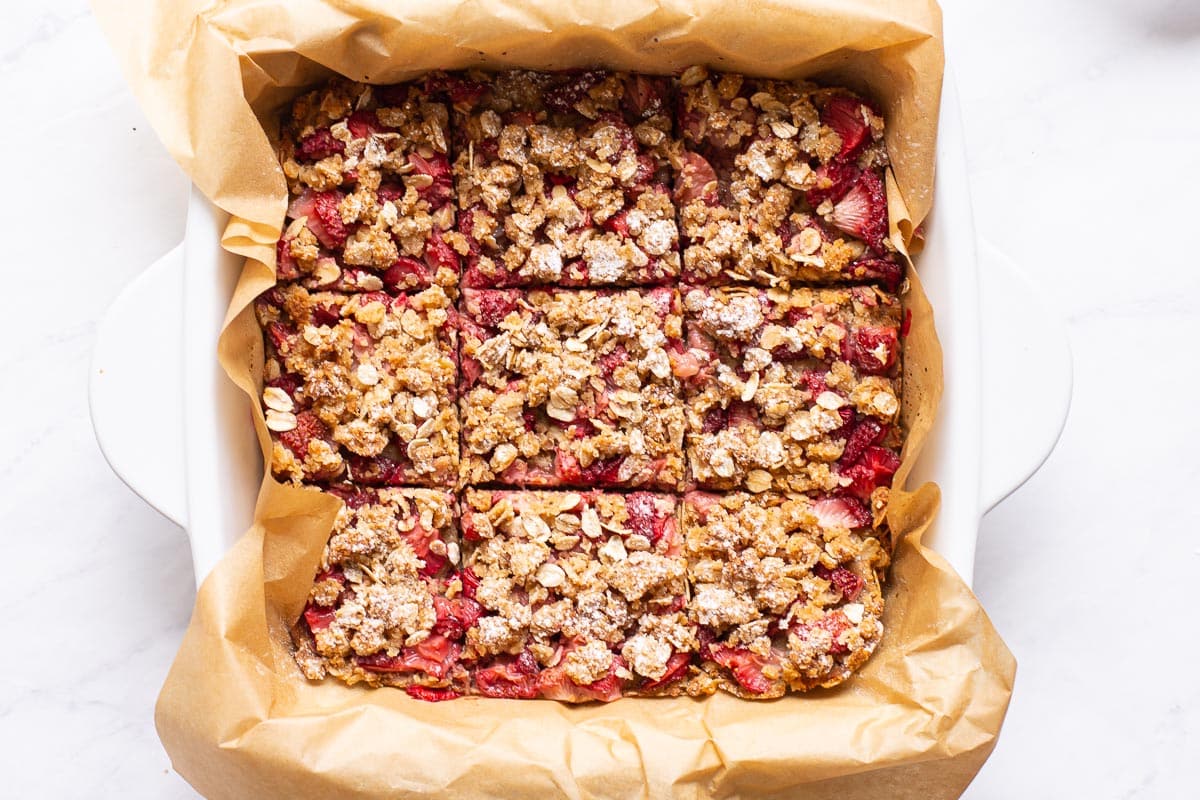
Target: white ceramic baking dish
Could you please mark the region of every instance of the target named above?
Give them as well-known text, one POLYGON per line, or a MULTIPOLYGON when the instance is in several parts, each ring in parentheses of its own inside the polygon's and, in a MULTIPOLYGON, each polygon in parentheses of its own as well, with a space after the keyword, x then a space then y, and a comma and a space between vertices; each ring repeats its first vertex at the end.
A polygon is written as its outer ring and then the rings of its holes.
MULTIPOLYGON (((247 398, 223 375, 215 356, 220 329, 241 261, 220 249, 219 240, 227 217, 193 189, 184 241, 134 280, 115 301, 98 328, 90 385, 91 417, 101 449, 113 469, 132 490, 188 532, 198 584, 250 523, 263 466, 251 425, 247 398)), ((916 264, 932 303, 944 352, 945 392, 936 425, 910 481, 936 480, 942 491, 942 509, 927 540, 970 584, 980 517, 1032 475, 1052 450, 1065 421, 1071 392, 1071 359, 1064 328, 1015 266, 992 247, 976 247, 957 97, 948 75, 941 108, 934 209, 926 225, 926 247, 916 264), (1038 405, 1031 407, 1023 387, 1039 386, 1038 405)))

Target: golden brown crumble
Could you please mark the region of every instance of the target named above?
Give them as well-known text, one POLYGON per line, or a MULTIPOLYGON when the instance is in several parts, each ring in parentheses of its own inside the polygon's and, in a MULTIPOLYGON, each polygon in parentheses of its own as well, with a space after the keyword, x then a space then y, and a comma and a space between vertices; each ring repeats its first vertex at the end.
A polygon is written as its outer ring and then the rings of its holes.
POLYGON ((785 281, 838 282, 849 280, 876 280, 895 285, 901 274, 887 230, 887 211, 882 174, 888 163, 883 138, 883 121, 869 103, 844 90, 823 88, 810 83, 745 78, 696 68, 682 81, 679 126, 686 150, 676 161, 680 176, 675 187, 685 239, 683 277, 689 283, 748 282, 773 286, 785 281))
POLYGON ((587 688, 612 673, 628 695, 639 689, 683 691, 686 672, 676 654, 690 654, 696 647, 694 631, 684 616, 685 567, 680 550, 675 498, 644 492, 625 494, 467 489, 463 496, 462 521, 466 566, 479 582, 474 597, 485 609, 477 625, 467 630, 464 659, 479 659, 480 670, 496 672, 496 665, 528 651, 540 667, 538 692, 575 700, 597 699, 587 688), (674 669, 670 685, 654 686, 674 669))
POLYGON ((448 110, 414 83, 376 87, 337 79, 325 87, 298 97, 282 124, 278 152, 292 199, 277 254, 279 279, 297 280, 306 287, 349 291, 415 291, 435 284, 453 292, 458 282, 458 258, 453 248, 459 237, 454 232, 455 210, 448 155, 448 110))
POLYGON ((683 499, 682 522, 692 597, 688 613, 708 651, 703 667, 723 689, 739 695, 770 696, 840 683, 868 658, 882 634, 881 616, 883 608, 880 580, 889 558, 869 527, 871 518, 853 498, 739 493, 720 495, 692 492, 683 499))
POLYGON ((690 478, 701 487, 717 489, 744 488, 754 491, 832 491, 851 487, 852 477, 845 473, 871 448, 897 446, 900 384, 898 365, 900 306, 895 296, 870 286, 833 289, 684 288, 683 302, 688 331, 688 361, 694 373, 684 380, 688 421, 687 448, 690 478))
POLYGON ((584 485, 675 488, 683 478, 682 440, 684 419, 677 378, 672 374, 671 355, 680 347, 681 321, 676 290, 660 287, 652 290, 600 291, 544 290, 464 290, 462 348, 463 484, 494 482, 531 486, 584 485))
POLYGON ((435 630, 439 619, 434 598, 443 593, 442 580, 447 571, 458 567, 459 547, 453 525, 455 505, 453 494, 431 490, 386 488, 375 490, 336 489, 345 502, 337 517, 303 615, 306 625, 294 629, 298 662, 307 678, 318 679, 330 674, 352 684, 364 681, 372 684, 445 686, 465 684, 465 672, 448 658, 443 666, 426 664, 435 654, 452 655, 459 647, 435 630))
POLYGON ((305 676, 400 686, 419 699, 440 700, 467 694, 583 702, 629 695, 706 695, 718 690, 756 699, 841 683, 866 660, 879 641, 889 534, 882 520, 898 459, 902 269, 888 232, 883 121, 870 103, 843 89, 714 73, 693 66, 677 79, 600 71, 434 73, 414 83, 372 87, 339 79, 299 97, 283 120, 277 145, 292 199, 278 247, 278 284, 255 304, 268 347, 262 403, 273 440, 272 470, 280 480, 320 485, 343 500, 294 639, 305 676), (672 494, 603 492, 595 487, 719 490, 672 494), (418 484, 448 489, 458 483, 461 493, 384 486, 418 484), (791 289, 793 283, 874 285, 791 289))
POLYGON ((463 285, 482 288, 537 285, 597 286, 660 283, 679 274, 678 229, 668 186, 670 153, 676 148, 671 136, 670 89, 666 79, 600 71, 553 74, 517 70, 490 75, 470 72, 455 90, 460 100, 454 103, 454 170, 462 213, 459 226, 467 247, 459 252, 468 258, 463 285))
POLYGON ((273 435, 272 471, 278 478, 291 481, 347 479, 362 484, 415 484, 453 486, 458 462, 458 418, 455 407, 455 312, 440 286, 411 296, 392 297, 382 293, 352 294, 312 292, 294 284, 278 286, 260 297, 255 307, 268 344, 263 400, 268 426, 273 435))

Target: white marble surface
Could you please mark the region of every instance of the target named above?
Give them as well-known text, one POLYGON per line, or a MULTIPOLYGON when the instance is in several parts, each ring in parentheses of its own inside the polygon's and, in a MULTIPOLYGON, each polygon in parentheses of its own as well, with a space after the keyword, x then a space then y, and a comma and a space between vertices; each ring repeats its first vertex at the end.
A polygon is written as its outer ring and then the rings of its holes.
MULTIPOLYGON (((1200 319, 1190 298, 1200 290, 1200 264, 1193 250, 1200 177, 1200 6, 1183 0, 976 3, 948 0, 947 30, 964 109, 979 233, 1022 262, 1069 322, 1076 362, 1075 405, 1059 448, 1037 476, 983 521, 976 577, 978 593, 1021 663, 1011 713, 995 754, 965 796, 973 800, 1054 797, 1099 799, 1193 797, 1200 782, 1200 689, 1190 675, 1200 654, 1192 597, 1200 556, 1195 493, 1200 416, 1187 406, 1198 387, 1196 359, 1186 345, 1200 337, 1200 319)), ((188 618, 194 592, 184 533, 148 508, 111 474, 93 441, 86 404, 88 361, 97 320, 122 286, 183 235, 186 182, 153 136, 123 83, 83 0, 0 4, 0 94, 5 100, 0 149, 8 158, 0 201, 4 286, 39 288, 4 303, 8 334, 0 348, 1 523, 7 555, 2 640, 29 643, 0 661, 0 731, 5 763, 1 795, 17 797, 194 797, 172 771, 152 728, 153 702, 188 618)))

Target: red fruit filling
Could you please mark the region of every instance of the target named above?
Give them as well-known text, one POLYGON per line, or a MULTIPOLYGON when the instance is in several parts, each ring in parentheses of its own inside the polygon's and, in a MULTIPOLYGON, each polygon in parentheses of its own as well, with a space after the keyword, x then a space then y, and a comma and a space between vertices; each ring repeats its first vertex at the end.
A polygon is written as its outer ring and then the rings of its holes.
MULTIPOLYGON (((309 199, 311 211, 303 214, 307 219, 307 225, 325 248, 337 249, 343 246, 349 233, 341 219, 339 207, 344 195, 338 191, 314 192, 309 199)), ((301 203, 306 199, 303 195, 293 205, 302 210, 309 206, 309 202, 301 203)))
POLYGON ((405 647, 399 655, 394 657, 379 653, 369 656, 355 656, 355 663, 364 670, 381 673, 402 673, 420 671, 438 679, 444 679, 456 662, 461 651, 461 646, 438 634, 433 634, 413 647, 405 647))
POLYGON ((857 462, 867 447, 880 441, 886 435, 887 427, 873 418, 865 417, 855 426, 848 436, 840 461, 847 466, 857 462))
POLYGON ((764 694, 772 688, 772 683, 761 673, 766 660, 745 648, 737 648, 716 644, 709 646, 709 653, 712 660, 730 670, 737 682, 748 691, 755 694, 764 694))
POLYGON ((314 632, 323 629, 328 628, 336 616, 336 609, 318 606, 311 603, 306 607, 303 616, 310 630, 314 632))
POLYGON ((886 373, 895 363, 898 349, 898 330, 892 327, 866 326, 855 330, 844 340, 842 345, 844 358, 864 373, 874 375, 886 373))
POLYGON ((644 536, 650 540, 652 544, 657 544, 663 535, 667 520, 663 515, 659 514, 652 495, 644 492, 633 492, 626 497, 626 507, 629 528, 634 533, 644 536))
POLYGON ((400 291, 424 287, 428 282, 426 265, 411 258, 401 256, 384 274, 382 278, 386 289, 390 291, 400 291))
POLYGON ((475 624, 483 612, 482 606, 474 600, 466 596, 464 591, 464 595, 450 599, 440 595, 434 597, 434 604, 437 620, 433 628, 433 632, 444 636, 452 640, 461 640, 465 634, 465 631, 475 624))
POLYGON ((689 152, 683 154, 683 163, 674 188, 675 201, 682 206, 698 198, 710 206, 716 205, 718 201, 717 180, 716 172, 708 161, 698 154, 689 152))
POLYGON ((807 201, 814 209, 827 199, 836 202, 842 198, 855 183, 859 175, 859 169, 852 163, 835 160, 818 168, 815 173, 817 184, 815 188, 808 190, 805 197, 807 201))
MULTIPOLYGON (((478 320, 480 324, 493 329, 510 313, 517 307, 517 303, 520 296, 518 292, 507 290, 480 290, 470 294, 466 299, 466 309, 471 316, 478 320)), ((478 338, 486 339, 486 333, 478 338)))
POLYGON ((460 693, 450 688, 429 687, 417 685, 413 685, 405 688, 406 693, 415 699, 430 702, 435 702, 456 699, 462 696, 460 693))
POLYGON ((573 74, 563 83, 546 89, 543 96, 546 107, 553 111, 561 113, 574 113, 574 107, 587 93, 594 86, 601 82, 605 77, 605 72, 598 70, 587 70, 573 74))
POLYGON ((492 698, 527 699, 537 698, 539 692, 536 662, 531 666, 518 659, 476 670, 474 677, 476 687, 481 694, 492 698))
POLYGON ((853 529, 864 527, 871 524, 872 518, 868 509, 859 501, 850 497, 827 497, 814 501, 813 510, 817 517, 820 525, 827 528, 842 527, 853 529))
POLYGON ((840 229, 863 240, 876 252, 883 252, 885 239, 888 233, 888 224, 886 195, 880 177, 874 171, 864 171, 858 181, 834 206, 832 214, 833 224, 840 229))
POLYGON ((296 154, 302 158, 317 161, 335 154, 344 154, 344 143, 334 138, 329 128, 322 128, 302 139, 296 149, 296 154))
POLYGON ((347 125, 354 138, 365 138, 371 134, 380 132, 384 130, 374 110, 359 110, 352 113, 347 120, 347 125))
POLYGON ((815 574, 831 583, 841 594, 844 601, 851 602, 856 599, 864 585, 863 579, 851 571, 841 567, 830 569, 818 564, 814 570, 815 574))
POLYGON ((329 431, 325 424, 310 411, 302 411, 296 415, 296 427, 289 431, 282 432, 278 434, 279 441, 301 460, 307 456, 310 441, 314 439, 328 439, 329 431))
POLYGON ((874 489, 879 486, 888 484, 891 478, 899 467, 900 459, 896 454, 882 447, 872 446, 865 450, 859 462, 849 467, 839 470, 840 474, 851 479, 851 484, 844 491, 863 500, 869 499, 874 489))
POLYGON ((842 146, 837 158, 845 159, 852 158, 864 143, 870 130, 866 115, 866 109, 862 102, 853 98, 839 95, 832 98, 821 111, 821 122, 838 133, 842 141, 842 146))
POLYGON ((691 658, 690 654, 685 652, 675 652, 667 662, 667 670, 660 679, 647 681, 641 685, 641 691, 651 691, 665 686, 686 676, 691 658))

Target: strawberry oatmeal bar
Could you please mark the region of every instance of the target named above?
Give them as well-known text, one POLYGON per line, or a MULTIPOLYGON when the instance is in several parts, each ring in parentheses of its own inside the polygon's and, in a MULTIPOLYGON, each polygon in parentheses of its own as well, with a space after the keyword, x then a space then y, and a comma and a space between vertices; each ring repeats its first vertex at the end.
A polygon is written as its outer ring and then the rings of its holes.
POLYGON ((515 486, 646 487, 674 489, 684 478, 682 443, 685 417, 672 361, 682 349, 679 297, 675 289, 663 287, 646 290, 463 290, 461 309, 461 411, 463 430, 462 483, 471 484, 499 482, 515 486))
POLYGON ((453 487, 458 464, 458 419, 455 407, 455 312, 442 288, 436 286, 414 295, 391 296, 382 292, 348 294, 308 290, 296 284, 282 284, 264 293, 255 303, 258 320, 266 335, 265 386, 261 397, 273 443, 271 470, 279 480, 325 482, 343 479, 362 485, 414 484, 453 487))
POLYGON ((490 697, 526 698, 541 697, 571 702, 610 701, 624 695, 679 695, 686 690, 697 639, 685 612, 685 572, 674 497, 642 492, 615 494, 597 492, 497 491, 467 489, 462 502, 462 527, 465 567, 463 588, 483 610, 466 632, 462 659, 475 664, 471 672, 475 692, 490 697))
POLYGON ((675 191, 684 238, 683 281, 695 284, 753 283, 774 286, 785 280, 824 283, 873 280, 895 289, 903 274, 890 238, 884 172, 888 159, 883 138, 884 122, 869 102, 844 90, 823 88, 810 83, 746 78, 731 74, 710 74, 696 66, 682 73, 679 126, 685 149, 675 191))
POLYGON ((410 694, 423 699, 446 699, 465 691, 468 675, 457 659, 462 647, 461 605, 446 599, 446 587, 459 568, 460 548, 454 528, 456 505, 453 494, 425 489, 356 489, 337 486, 329 490, 344 499, 300 621, 292 628, 299 666, 306 677, 316 680, 330 674, 351 684, 406 686, 410 694))
POLYGON ((460 208, 458 228, 466 243, 463 286, 483 288, 541 285, 580 286, 642 285, 665 282, 679 274, 678 230, 670 190, 669 158, 671 146, 670 87, 668 79, 595 70, 564 73, 541 73, 519 70, 490 75, 478 73, 442 79, 449 102, 453 103, 454 171, 460 208))
POLYGON ((292 198, 277 249, 277 279, 294 280, 307 287, 345 291, 409 291, 439 285, 451 292, 458 282, 459 258, 453 247, 455 207, 447 148, 448 109, 413 84, 371 86, 340 80, 297 98, 282 125, 279 156, 292 198))
POLYGON ((883 582, 892 541, 884 517, 904 435, 900 425, 904 264, 889 235, 884 124, 873 104, 843 89, 717 73, 693 66, 676 79, 595 70, 433 73, 416 82, 374 87, 339 79, 294 101, 277 144, 292 198, 278 248, 277 284, 255 301, 266 344, 264 406, 274 476, 344 500, 293 638, 304 676, 404 688, 415 698, 434 701, 466 695, 585 702, 636 696, 729 694, 762 699, 842 683, 867 660, 882 636, 883 582))
POLYGON ((794 491, 846 491, 867 501, 878 486, 887 486, 900 461, 896 453, 902 437, 896 423, 900 408, 899 347, 902 313, 898 298, 873 286, 784 290, 741 287, 683 289, 689 350, 678 359, 687 399, 687 454, 691 481, 703 488, 794 491))
MULTIPOLYGON (((880 581, 889 557, 871 529, 872 516, 863 503, 852 497, 811 497, 796 495, 730 493, 724 496, 692 491, 683 498, 682 521, 691 595, 687 613, 697 627, 703 673, 716 687, 739 696, 763 698, 839 684, 867 660, 880 639, 883 604, 880 581)), ((694 678, 697 689, 705 687, 705 678, 694 678)))

